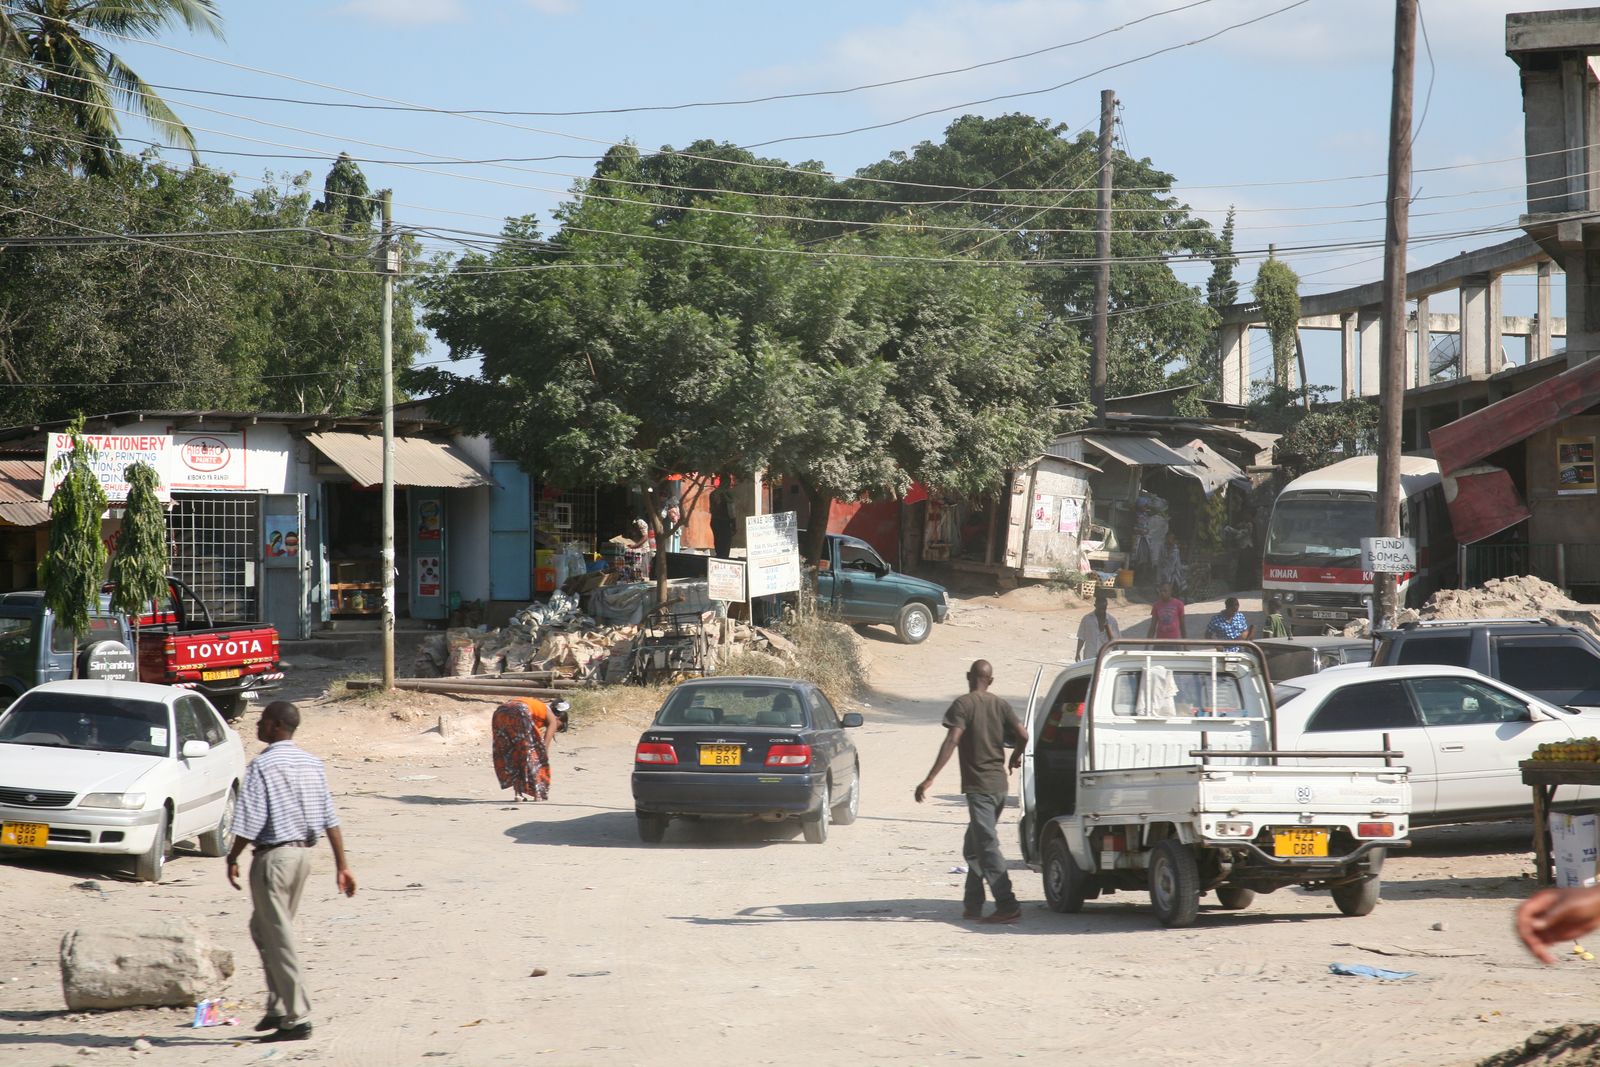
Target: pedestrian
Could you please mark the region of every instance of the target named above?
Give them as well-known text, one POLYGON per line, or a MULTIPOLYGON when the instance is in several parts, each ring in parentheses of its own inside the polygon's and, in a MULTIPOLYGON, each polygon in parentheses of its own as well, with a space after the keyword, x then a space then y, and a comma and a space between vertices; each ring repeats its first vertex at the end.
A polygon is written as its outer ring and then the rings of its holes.
POLYGON ((1600 886, 1592 887, 1558 889, 1548 888, 1537 891, 1518 907, 1514 921, 1517 933, 1530 952, 1543 963, 1550 964, 1556 962, 1550 947, 1560 942, 1577 939, 1600 927, 1600 886))
POLYGON ((1008 770, 1004 749, 1008 739, 1014 746, 1008 769, 1020 767, 1026 736, 1009 703, 989 692, 994 677, 991 665, 985 660, 974 661, 967 674, 968 692, 954 701, 946 712, 942 724, 948 731, 928 776, 914 789, 915 802, 922 803, 935 778, 957 752, 962 789, 968 808, 969 822, 962 851, 967 865, 963 917, 991 924, 1010 924, 1020 920, 1021 910, 1011 884, 998 838, 997 824, 1009 793, 1008 770), (986 883, 994 898, 995 910, 986 917, 982 915, 986 883))
POLYGON ((1266 603, 1264 614, 1263 636, 1269 638, 1287 638, 1292 637, 1284 617, 1280 600, 1276 597, 1269 597, 1266 603))
POLYGON ((1161 584, 1158 589, 1158 598, 1152 605, 1151 611, 1152 625, 1152 637, 1159 639, 1181 639, 1185 638, 1185 604, 1174 594, 1173 587, 1169 584, 1161 584))
POLYGON ((732 474, 724 473, 710 495, 710 520, 714 545, 714 555, 719 558, 729 558, 737 525, 737 506, 732 486, 733 478, 732 474))
POLYGON ((232 824, 234 840, 226 860, 228 882, 238 891, 238 858, 247 845, 254 846, 249 877, 252 907, 250 932, 262 960, 268 992, 265 1014, 255 1027, 263 1042, 306 1040, 312 1035, 311 1009, 294 937, 294 920, 312 865, 312 851, 319 835, 326 835, 334 856, 336 888, 350 898, 356 893, 356 880, 347 863, 339 822, 329 790, 323 763, 293 743, 300 721, 299 711, 291 701, 274 701, 266 706, 257 725, 257 738, 268 747, 249 763, 232 824))
POLYGON ((1078 628, 1075 660, 1094 659, 1105 644, 1120 637, 1120 630, 1116 620, 1107 614, 1108 598, 1102 594, 1097 596, 1093 611, 1082 619, 1078 628))
POLYGON ((492 754, 495 771, 501 788, 512 788, 515 802, 527 798, 535 801, 548 800, 551 775, 549 751, 555 733, 567 730, 568 706, 564 700, 549 704, 537 699, 517 697, 503 702, 494 712, 491 720, 492 754))
MULTIPOLYGON (((1225 640, 1250 639, 1253 635, 1253 627, 1239 608, 1239 601, 1233 597, 1228 597, 1225 601, 1223 610, 1212 617, 1207 624, 1205 635, 1208 640, 1225 640)), ((1237 651, 1237 647, 1229 650, 1237 651)))
POLYGON ((1166 535, 1164 543, 1159 552, 1157 575, 1158 586, 1166 585, 1176 592, 1182 592, 1186 585, 1186 572, 1176 535, 1169 530, 1166 535))

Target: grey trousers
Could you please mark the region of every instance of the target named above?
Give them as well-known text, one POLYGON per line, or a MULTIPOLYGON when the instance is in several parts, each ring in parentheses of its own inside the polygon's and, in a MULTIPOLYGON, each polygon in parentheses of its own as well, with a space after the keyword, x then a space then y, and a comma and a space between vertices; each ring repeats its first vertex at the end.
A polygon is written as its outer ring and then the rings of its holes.
POLYGON ((311 1008, 303 979, 294 936, 294 920, 312 865, 312 849, 303 847, 280 847, 253 855, 249 877, 253 909, 250 924, 250 933, 261 957, 268 991, 265 1015, 278 1016, 282 1027, 296 1026, 309 1021, 311 1008))
POLYGON ((964 842, 964 856, 968 869, 964 894, 965 911, 976 912, 982 908, 985 898, 985 882, 993 895, 997 911, 1008 912, 1016 908, 1017 904, 998 839, 997 823, 1005 804, 1005 795, 969 792, 964 794, 969 809, 969 823, 964 842))

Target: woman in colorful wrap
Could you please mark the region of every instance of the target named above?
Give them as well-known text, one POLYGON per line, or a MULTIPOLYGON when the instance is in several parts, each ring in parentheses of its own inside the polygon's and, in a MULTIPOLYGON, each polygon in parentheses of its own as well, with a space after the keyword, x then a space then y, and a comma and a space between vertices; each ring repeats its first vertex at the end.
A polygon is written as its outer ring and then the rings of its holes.
POLYGON ((516 802, 526 797, 534 800, 548 800, 551 775, 549 752, 554 733, 567 729, 569 705, 564 700, 548 704, 538 699, 518 697, 505 701, 495 711, 492 718, 493 763, 501 788, 512 788, 516 802))

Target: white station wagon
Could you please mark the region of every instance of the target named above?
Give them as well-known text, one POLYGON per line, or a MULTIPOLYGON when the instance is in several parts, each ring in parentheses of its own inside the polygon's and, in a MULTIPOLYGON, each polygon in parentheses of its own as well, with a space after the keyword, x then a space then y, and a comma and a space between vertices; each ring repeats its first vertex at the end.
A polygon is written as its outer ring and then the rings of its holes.
POLYGON ((223 856, 231 845, 232 814, 246 765, 243 743, 203 696, 187 689, 145 683, 88 679, 43 684, 23 694, 0 715, 0 848, 134 856, 134 872, 141 881, 159 881, 174 842, 193 839, 205 856, 223 856))

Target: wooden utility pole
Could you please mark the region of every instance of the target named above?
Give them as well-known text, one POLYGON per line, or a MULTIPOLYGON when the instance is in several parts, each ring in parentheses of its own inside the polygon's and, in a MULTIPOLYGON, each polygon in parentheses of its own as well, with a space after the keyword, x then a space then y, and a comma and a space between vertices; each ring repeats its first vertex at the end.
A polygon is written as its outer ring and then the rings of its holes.
MULTIPOLYGON (((1406 282, 1409 202, 1411 185, 1413 102, 1417 0, 1396 0, 1393 73, 1386 209, 1386 233, 1382 293, 1378 444, 1378 476, 1376 517, 1378 537, 1398 537, 1400 532, 1400 468, 1407 337, 1406 282)), ((1396 575, 1373 573, 1373 621, 1377 627, 1393 627, 1398 608, 1396 575)))
POLYGON ((1099 181, 1096 230, 1096 270, 1094 290, 1093 346, 1091 365, 1091 397, 1097 426, 1104 427, 1107 421, 1106 404, 1108 354, 1108 321, 1110 294, 1111 220, 1113 173, 1113 151, 1112 134, 1115 117, 1116 93, 1108 89, 1101 92, 1101 113, 1098 148, 1099 162, 1099 181))
POLYGON ((382 638, 382 681, 385 692, 395 688, 396 569, 394 495, 394 460, 395 456, 392 337, 394 276, 399 270, 399 251, 393 242, 392 221, 392 189, 382 193, 382 239, 381 246, 382 302, 381 345, 382 359, 382 573, 383 595, 382 638))

